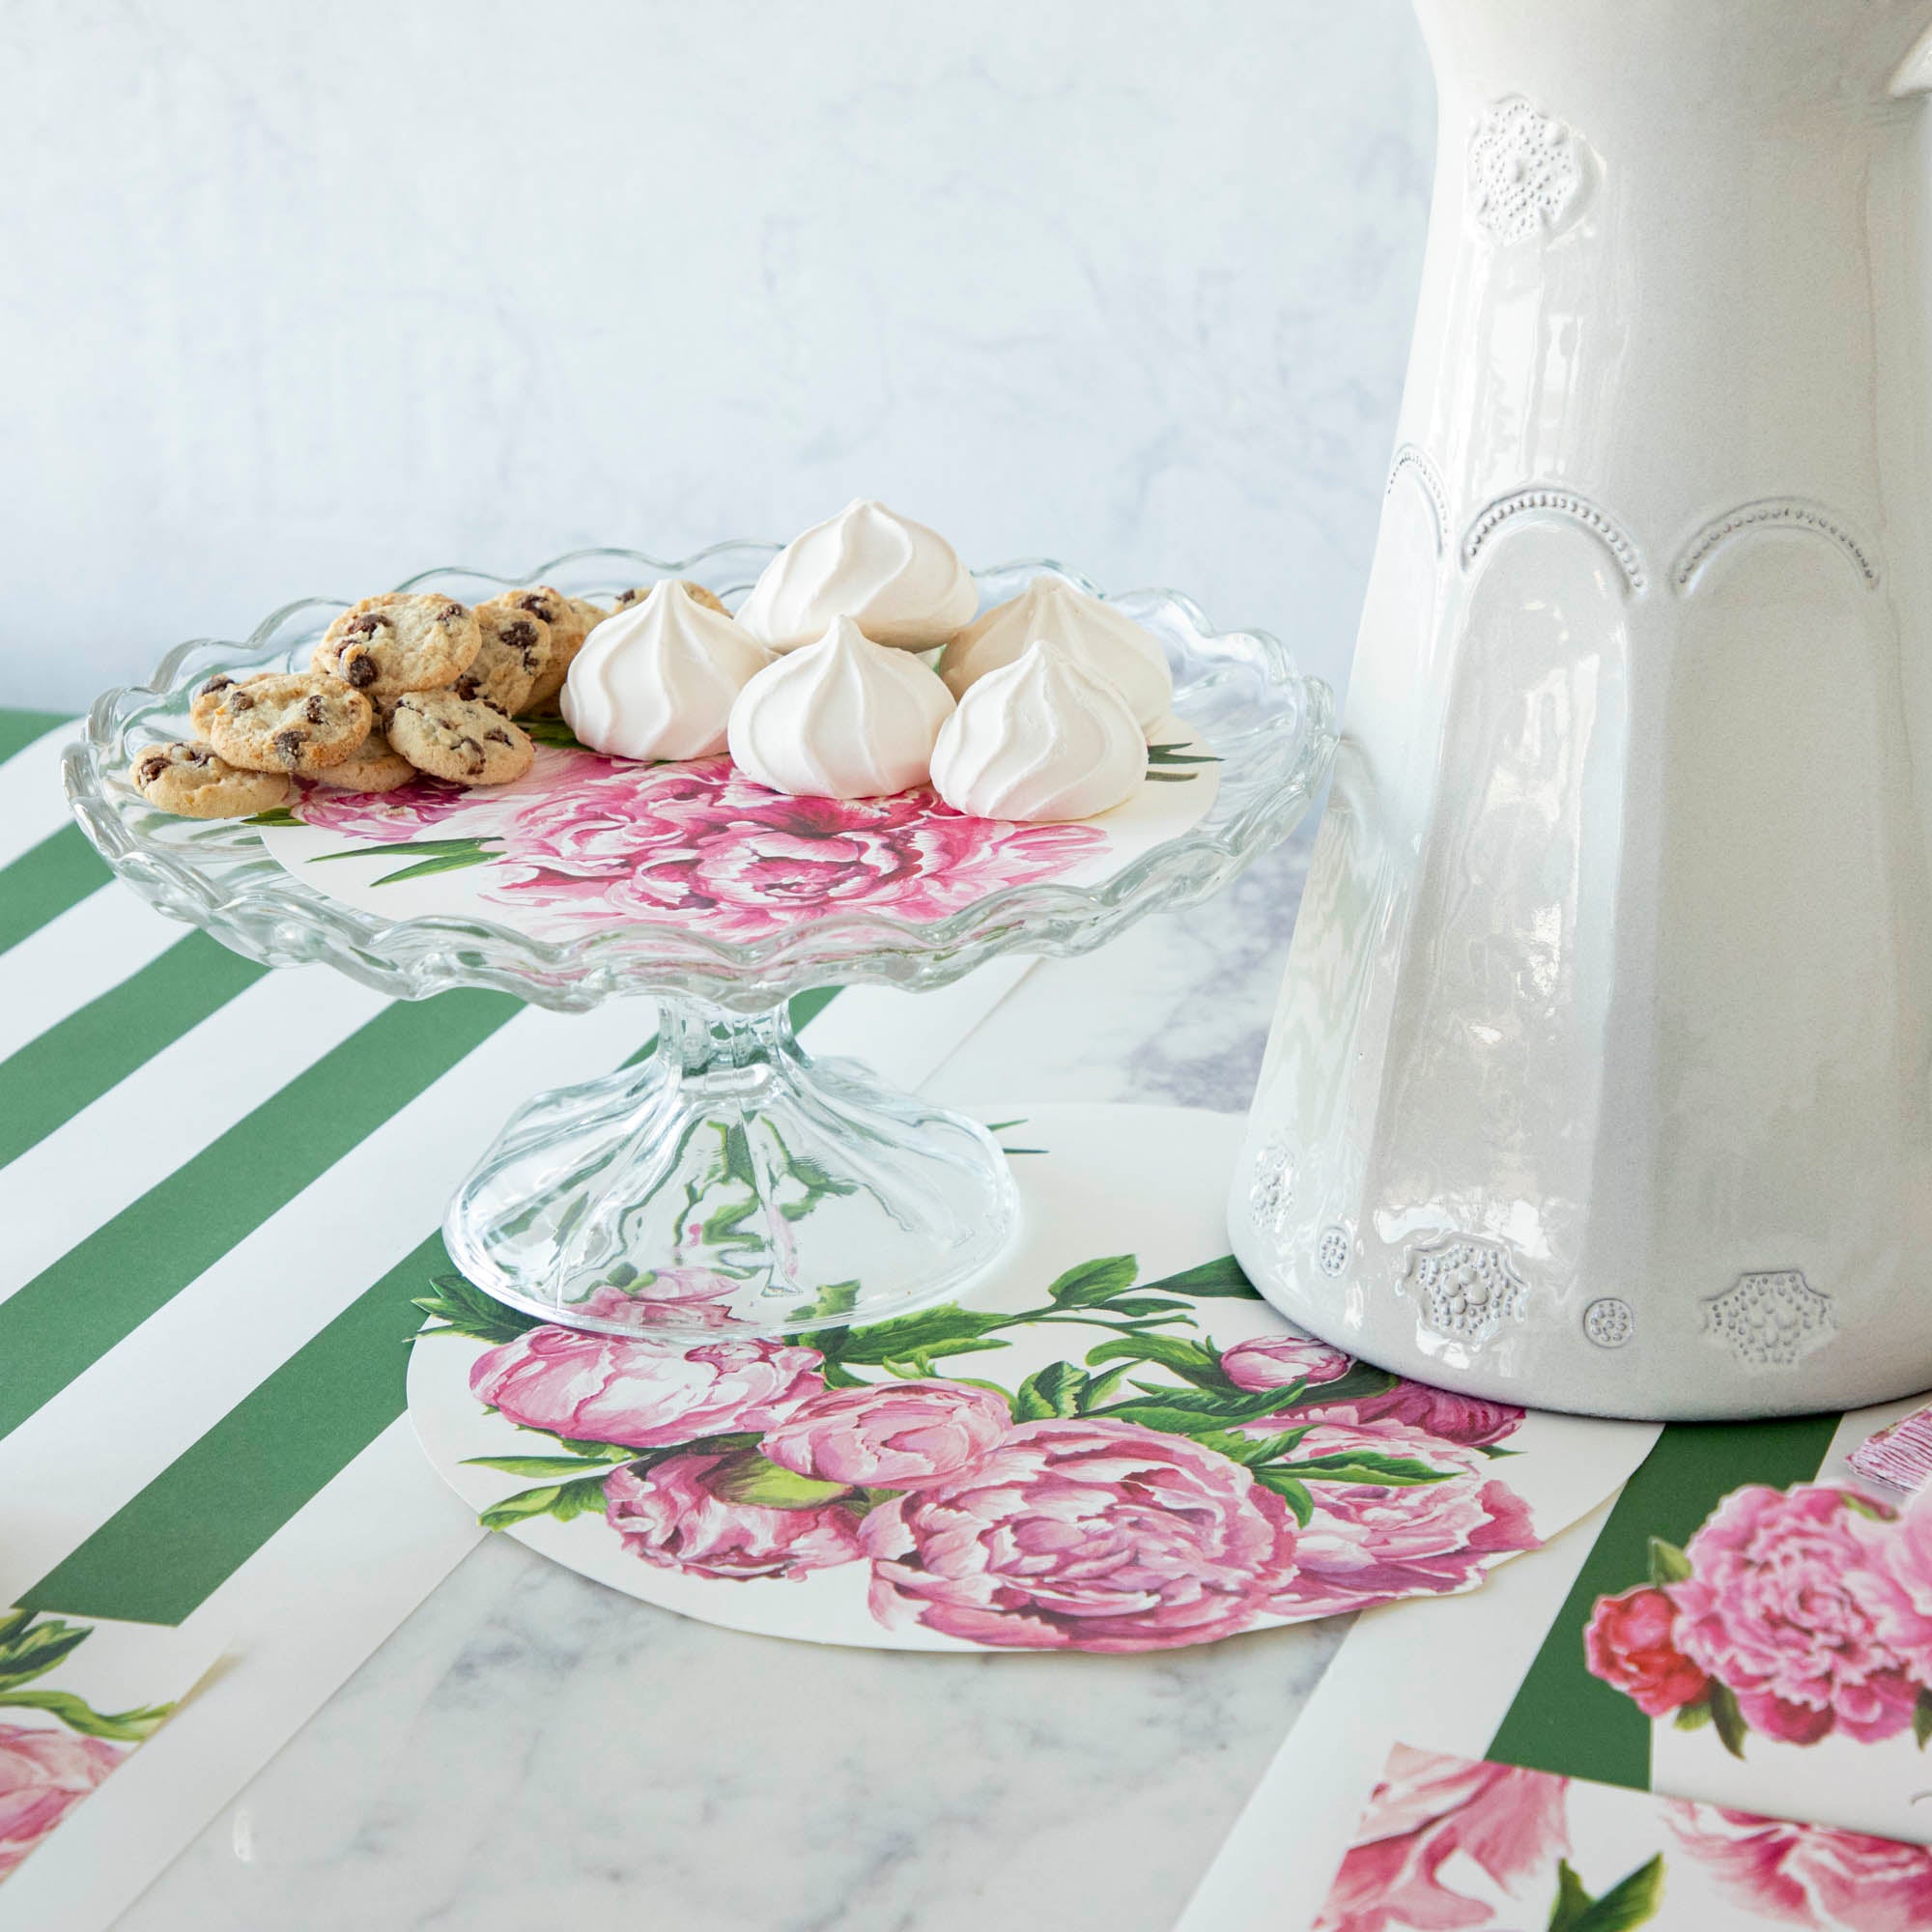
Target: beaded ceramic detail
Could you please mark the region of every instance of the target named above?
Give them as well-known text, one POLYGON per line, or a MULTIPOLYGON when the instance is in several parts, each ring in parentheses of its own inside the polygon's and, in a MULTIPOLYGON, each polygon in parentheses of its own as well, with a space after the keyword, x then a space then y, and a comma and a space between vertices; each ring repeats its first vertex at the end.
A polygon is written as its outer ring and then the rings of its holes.
POLYGON ((1446 491, 1435 463, 1421 447, 1412 443, 1403 445, 1396 453, 1385 488, 1385 499, 1392 496, 1405 476, 1411 476, 1426 497, 1434 517, 1437 555, 1443 554, 1449 543, 1450 518, 1446 491))
POLYGON ((1622 1349, 1634 1338, 1635 1330, 1634 1311, 1629 1302, 1619 1297, 1601 1297, 1591 1302, 1584 1311, 1582 1324, 1586 1338, 1599 1347, 1609 1350, 1622 1349))
POLYGON ((1431 1329, 1475 1349, 1491 1341, 1507 1321, 1524 1320, 1528 1290, 1512 1266, 1507 1251, 1501 1245, 1479 1237, 1455 1236, 1434 1243, 1410 1247, 1398 1290, 1406 1293, 1412 1284, 1422 1304, 1423 1320, 1431 1329))
POLYGON ((1348 1229, 1339 1225, 1331 1225, 1322 1231, 1317 1241, 1316 1252, 1317 1265, 1322 1273, 1332 1279, 1341 1278, 1348 1270, 1352 1253, 1352 1239, 1348 1229))
POLYGON ((1881 575, 1870 542, 1850 531, 1844 520, 1821 506, 1796 498, 1762 499, 1739 506, 1703 528, 1688 547, 1672 574, 1678 592, 1689 592, 1707 563, 1731 540, 1756 530, 1783 528, 1811 533, 1836 546, 1855 566, 1868 589, 1877 590, 1881 575))
POLYGON ((1469 207, 1477 225, 1498 244, 1507 245, 1559 230, 1580 203, 1586 174, 1580 145, 1570 128, 1520 97, 1510 97, 1493 103, 1478 120, 1469 148, 1469 207))
POLYGON ((1830 1297, 1811 1288, 1801 1271, 1790 1269, 1745 1274, 1726 1292, 1706 1301, 1707 1335, 1727 1346, 1746 1365, 1787 1369, 1825 1343, 1835 1326, 1830 1297))
POLYGON ((1285 1230, 1294 1192, 1295 1165, 1293 1149, 1279 1140, 1268 1140, 1257 1151, 1249 1192, 1250 1210, 1255 1224, 1263 1233, 1278 1237, 1285 1230))
POLYGON ((1479 514, 1463 542, 1462 559, 1464 570, 1473 568, 1485 547, 1503 527, 1520 518, 1540 513, 1561 516, 1577 523, 1601 541, 1614 557, 1633 594, 1644 591, 1647 581, 1642 558, 1634 543, 1610 517, 1585 498, 1566 490, 1545 487, 1522 490, 1493 501, 1479 514))

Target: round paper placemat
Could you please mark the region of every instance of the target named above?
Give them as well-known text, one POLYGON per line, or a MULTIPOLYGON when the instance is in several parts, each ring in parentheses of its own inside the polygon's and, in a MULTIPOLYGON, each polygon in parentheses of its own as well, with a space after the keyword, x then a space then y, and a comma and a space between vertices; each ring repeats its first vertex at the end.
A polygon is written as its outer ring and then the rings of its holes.
POLYGON ((410 1413, 432 1463, 483 1520, 546 1556, 635 1597, 732 1629, 823 1642, 915 1650, 1171 1648, 1410 1597, 1475 1589, 1493 1565, 1554 1535, 1621 1486, 1656 1440, 1655 1427, 1529 1413, 1397 1380, 1300 1336, 1250 1291, 1227 1255, 1223 1199, 1241 1135, 1239 1119, 1164 1107, 1060 1105, 981 1111, 1011 1152, 1026 1213, 1021 1243, 971 1302, 783 1346, 729 1334, 672 1350, 541 1326, 447 1279, 412 1354, 410 1413))

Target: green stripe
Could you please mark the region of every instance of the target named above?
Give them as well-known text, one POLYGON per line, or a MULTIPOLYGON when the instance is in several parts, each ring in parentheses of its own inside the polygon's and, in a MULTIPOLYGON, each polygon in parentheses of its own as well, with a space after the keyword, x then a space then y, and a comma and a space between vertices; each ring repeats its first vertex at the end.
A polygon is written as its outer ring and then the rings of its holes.
MULTIPOLYGON (((462 991, 386 1009, 195 1156, 42 1272, 0 1307, 0 1436, 6 1435, 517 1012, 521 1004, 504 994, 462 991)), ((312 1238, 327 1244, 332 1230, 319 1224, 312 1238)), ((272 1275, 261 1284, 264 1294, 277 1292, 272 1275)), ((272 1040, 255 1049, 274 1052, 272 1040)))
POLYGON ((0 1167, 4 1167, 262 977, 268 970, 197 932, 185 937, 129 979, 55 1024, 0 1063, 0 1167))
POLYGON ((0 869, 0 953, 8 950, 108 881, 112 874, 76 827, 70 824, 0 869))
POLYGON ((18 710, 0 710, 0 762, 4 761, 27 745, 64 722, 64 714, 48 712, 18 710))
MULTIPOLYGON (((440 1234, 431 1236, 282 1365, 20 1600, 36 1609, 163 1624, 179 1624, 406 1410, 407 1343, 422 1323, 412 1300, 451 1264, 440 1234)), ((803 993, 790 1004, 792 1023, 801 1029, 831 1003, 837 988, 803 993)), ((654 1040, 630 1058, 633 1065, 649 1056, 654 1040)))
POLYGON ((1622 1492, 1490 1747, 1491 1760, 1642 1790, 1650 1787, 1651 1721, 1625 1693, 1588 1673, 1581 1636, 1598 1601, 1648 1582, 1649 1539, 1656 1536, 1682 1548, 1725 1494, 1747 1483, 1785 1488, 1816 1475, 1840 1419, 1833 1415, 1744 1424, 1675 1425, 1664 1430, 1651 1455, 1622 1492))
POLYGON ((404 1411, 409 1350, 404 1344, 422 1321, 412 1301, 432 1276, 450 1267, 440 1235, 426 1240, 312 1338, 20 1600, 24 1605, 67 1613, 168 1625, 181 1623, 404 1411))

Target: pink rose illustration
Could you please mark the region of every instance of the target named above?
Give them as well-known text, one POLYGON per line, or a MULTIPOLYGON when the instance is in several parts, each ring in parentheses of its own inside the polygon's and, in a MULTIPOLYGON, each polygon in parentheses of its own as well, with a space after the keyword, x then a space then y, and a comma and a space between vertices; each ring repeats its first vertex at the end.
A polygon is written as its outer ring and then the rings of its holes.
POLYGON ((1296 1335, 1276 1335, 1238 1343, 1222 1353, 1221 1369, 1236 1387, 1251 1393, 1291 1386, 1304 1380, 1312 1384, 1331 1382, 1346 1375, 1353 1365, 1353 1358, 1324 1343, 1296 1335))
POLYGON ((1932 1923, 1932 1850, 1842 1830, 1770 1820, 1702 1803, 1676 1801, 1664 1807, 1671 1827, 1686 1848, 1753 1918, 1822 1932, 1921 1932, 1932 1923))
POLYGON ((1554 1863, 1568 1849, 1565 1816, 1566 1780, 1552 1775, 1430 1753, 1400 1745, 1391 1753, 1384 1781, 1377 1788, 1313 1932, 1448 1932, 1492 1924, 1490 1907, 1451 1889, 1440 1877, 1440 1868, 1457 1853, 1471 1859, 1496 1886, 1518 1897, 1524 1881, 1554 1872, 1554 1863))
POLYGON ((1492 1446, 1512 1435, 1524 1422, 1525 1412, 1521 1407, 1463 1395, 1404 1378, 1383 1394, 1324 1406, 1318 1399, 1308 1406, 1330 1421, 1371 1428, 1388 1420, 1403 1424, 1443 1440, 1474 1447, 1492 1446))
POLYGON ((678 918, 699 930, 741 941, 781 931, 804 915, 864 910, 920 922, 944 918, 1005 887, 1057 876, 1107 848, 1106 833, 1082 824, 1027 826, 966 817, 923 790, 872 800, 796 799, 758 787, 719 757, 678 766, 614 766, 532 797, 505 821, 502 893, 574 918, 678 918))
POLYGON ((1316 1511, 1296 1545, 1296 1573, 1277 1595, 1271 1607, 1290 1616, 1328 1615, 1407 1596, 1454 1593, 1473 1587, 1496 1557, 1539 1547, 1527 1507, 1504 1483, 1487 1475, 1488 1463, 1476 1451, 1437 1440, 1406 1425, 1389 1422, 1368 1428, 1333 1423, 1322 1416, 1291 1453, 1291 1464, 1321 1458, 1370 1455, 1402 1458, 1449 1473, 1443 1482, 1399 1487, 1346 1481, 1308 1481, 1316 1511))
POLYGON ((1864 1742, 1887 1738, 1910 1726, 1918 1691, 1901 1656, 1881 1639, 1871 1605, 1883 1587, 1883 1549, 1891 1526, 1852 1506, 1844 1490, 1805 1483, 1783 1492, 1762 1486, 1747 1486, 1726 1497, 1686 1547, 1692 1576, 1668 1587, 1680 1612, 1675 1638, 1685 1657, 1730 1688, 1748 1725, 1776 1738, 1808 1745, 1837 1728, 1864 1742))
POLYGON ((726 1328, 739 1321, 728 1304, 746 1284, 727 1275, 702 1268, 668 1268, 655 1270, 628 1287, 601 1286, 573 1307, 575 1312, 611 1321, 643 1326, 669 1317, 678 1324, 696 1328, 726 1328))
POLYGON ((872 1607, 882 1624, 911 1618, 934 1631, 998 1647, 1133 1652, 1202 1642, 1245 1629, 1294 1568, 1295 1527, 1280 1501, 1233 1461, 1192 1442, 1128 1423, 1072 1418, 1020 1424, 972 1470, 876 1507, 864 1520, 861 1542, 873 1562, 872 1607))
POLYGON ((906 1380, 855 1388, 831 1389, 810 1398, 765 1436, 760 1448, 767 1460, 803 1476, 860 1487, 908 1490, 927 1487, 970 1469, 1008 1434, 1012 1422, 1006 1402, 992 1391, 940 1380, 906 1380))
POLYGON ((607 1442, 639 1449, 679 1445, 707 1435, 770 1429, 821 1387, 818 1351, 761 1339, 719 1340, 676 1351, 644 1342, 580 1333, 548 1324, 486 1351, 472 1364, 470 1392, 515 1423, 575 1440, 607 1442))
POLYGON ((35 1728, 0 1723, 0 1880, 10 1873, 60 1824, 70 1810, 101 1783, 127 1754, 121 1746, 53 1728, 35 1728))
POLYGON ((711 1485, 736 1459, 731 1456, 697 1452, 671 1456, 641 1474, 629 1467, 617 1469, 605 1483, 607 1520, 618 1531, 627 1549, 652 1565, 689 1575, 720 1578, 803 1577, 808 1573, 851 1562, 861 1555, 856 1517, 839 1503, 801 1508, 781 1508, 727 1499, 711 1485))
POLYGON ((1705 1672, 1680 1653, 1673 1640, 1678 1607, 1664 1591, 1645 1585, 1615 1597, 1600 1599, 1584 1634, 1586 1661, 1591 1673, 1627 1693, 1649 1718, 1662 1718, 1703 1697, 1710 1684, 1705 1672))

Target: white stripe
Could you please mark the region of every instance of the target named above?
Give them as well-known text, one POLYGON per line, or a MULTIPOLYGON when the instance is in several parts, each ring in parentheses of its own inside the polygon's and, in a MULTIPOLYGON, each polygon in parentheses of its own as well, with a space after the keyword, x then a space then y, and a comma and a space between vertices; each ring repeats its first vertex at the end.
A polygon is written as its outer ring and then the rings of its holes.
POLYGON ((79 721, 67 721, 36 739, 0 764, 0 867, 5 866, 72 821, 60 779, 61 753, 81 731, 79 721))
MULTIPOLYGON (((228 1644, 229 1660, 152 1743, 138 1750, 0 1888, 0 1932, 99 1932, 131 1904, 241 1785, 254 1776, 482 1537, 471 1516, 426 1463, 406 1417, 397 1420, 210 1598, 183 1629, 228 1644)), ((201 1924, 204 1901, 197 1901, 185 1917, 166 1921, 164 1905, 154 1922, 201 1924)), ((193 1889, 191 1870, 180 1882, 193 1889)))
POLYGON ((858 987, 845 992, 810 1023, 807 1040, 813 1057, 854 1056, 865 1061, 887 1082, 909 1092, 923 1086, 1032 971, 1038 961, 1029 958, 1001 959, 936 992, 916 994, 880 986, 858 987))
POLYGON ((99 889, 0 955, 0 1059, 12 1054, 55 1024, 139 971, 187 932, 188 928, 160 915, 130 891, 99 889))
POLYGON ((324 965, 270 973, 203 1020, 0 1171, 0 1302, 227 1131, 382 1010, 389 1002, 324 965))
POLYGON ((446 1201, 503 1117, 532 1092, 606 1072, 650 1037, 655 1012, 647 1003, 620 1000, 584 1018, 526 1009, 469 1053, 0 1441, 0 1495, 10 1498, 5 1545, 0 1550, 0 1603, 9 1603, 67 1555, 439 1225, 446 1201))

